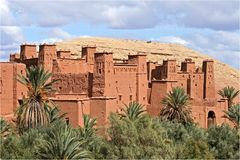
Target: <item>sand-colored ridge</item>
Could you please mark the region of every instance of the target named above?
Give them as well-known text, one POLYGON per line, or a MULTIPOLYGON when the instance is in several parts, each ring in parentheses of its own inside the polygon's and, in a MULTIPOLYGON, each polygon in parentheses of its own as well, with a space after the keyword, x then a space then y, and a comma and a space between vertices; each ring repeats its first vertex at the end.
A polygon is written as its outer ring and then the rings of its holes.
POLYGON ((82 38, 77 38, 70 40, 59 42, 56 43, 58 49, 69 50, 73 53, 73 57, 81 57, 81 50, 82 46, 96 46, 98 52, 105 51, 109 52, 113 52, 113 57, 119 59, 127 59, 128 54, 132 54, 143 53, 147 54, 148 61, 158 62, 160 65, 164 59, 176 59, 179 66, 181 61, 184 61, 185 58, 192 58, 196 62, 196 66, 201 66, 203 60, 208 59, 214 59, 215 63, 215 73, 216 91, 224 87, 229 85, 240 89, 240 71, 211 57, 207 55, 193 50, 182 45, 176 44, 165 43, 153 42, 149 42, 137 40, 119 39, 108 38, 98 37, 86 37, 82 38))

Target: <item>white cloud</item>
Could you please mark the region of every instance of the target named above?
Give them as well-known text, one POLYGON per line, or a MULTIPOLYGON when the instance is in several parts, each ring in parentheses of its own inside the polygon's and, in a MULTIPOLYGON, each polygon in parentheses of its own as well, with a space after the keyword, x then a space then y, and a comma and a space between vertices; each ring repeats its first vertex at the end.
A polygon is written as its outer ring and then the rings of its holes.
POLYGON ((240 69, 240 33, 238 32, 217 31, 213 31, 207 35, 204 35, 200 33, 189 34, 181 36, 167 36, 161 37, 158 39, 150 39, 152 40, 162 42, 171 43, 175 43, 179 44, 184 45, 195 50, 197 50, 203 53, 205 53, 212 57, 230 65, 236 67, 234 68, 240 69))
POLYGON ((36 42, 34 42, 38 44, 39 43, 40 44, 45 43, 52 44, 56 42, 61 42, 62 40, 63 39, 55 38, 46 38, 48 39, 44 39, 36 42))
POLYGON ((209 28, 215 30, 235 30, 239 29, 239 1, 229 0, 231 1, 151 1, 102 1, 58 1, 56 4, 56 1, 20 1, 12 0, 9 4, 12 11, 15 12, 14 16, 16 17, 15 22, 20 25, 35 25, 52 27, 60 26, 76 22, 87 22, 95 25, 104 24, 111 28, 124 29, 152 28, 159 25, 174 24, 181 26, 200 28, 209 28))
POLYGON ((18 50, 19 46, 24 40, 23 32, 22 32, 21 28, 14 26, 1 26, 0 29, 0 39, 1 37, 0 46, 0 60, 6 60, 11 52, 16 52, 14 51, 18 50))
POLYGON ((12 24, 13 22, 13 16, 8 6, 9 5, 7 1, 5 0, 0 0, 0 22, 1 26, 3 26, 14 25, 12 24))
POLYGON ((49 33, 51 37, 55 37, 60 39, 64 39, 62 40, 73 38, 73 35, 71 35, 67 32, 59 28, 54 28, 50 30, 49 33))
POLYGON ((6 58, 11 52, 19 49, 19 44, 25 41, 24 35, 20 27, 31 26, 38 28, 44 27, 50 31, 45 32, 44 40, 39 40, 39 42, 48 42, 52 43, 66 39, 77 37, 68 33, 60 28, 65 25, 78 22, 89 23, 93 25, 103 25, 109 28, 120 29, 145 29, 152 28, 163 25, 173 25, 188 28, 208 28, 213 33, 206 35, 197 33, 189 35, 178 35, 161 37, 158 41, 182 44, 209 54, 227 63, 234 63, 233 66, 238 66, 235 57, 239 57, 239 20, 240 16, 239 5, 239 1, 232 0, 228 1, 152 1, 78 1, 34 1, 4 0, 0 0, 1 40, 0 59, 6 58), (233 62, 230 61, 234 58, 233 62))
POLYGON ((180 37, 176 36, 164 36, 166 37, 161 37, 157 40, 160 42, 175 43, 183 45, 187 45, 190 43, 180 37))
POLYGON ((189 35, 185 35, 180 37, 188 42, 187 46, 194 49, 198 50, 224 62, 239 69, 240 69, 240 65, 239 67, 240 61, 240 33, 238 32, 215 31, 214 31, 208 35, 205 35, 197 33, 189 35))

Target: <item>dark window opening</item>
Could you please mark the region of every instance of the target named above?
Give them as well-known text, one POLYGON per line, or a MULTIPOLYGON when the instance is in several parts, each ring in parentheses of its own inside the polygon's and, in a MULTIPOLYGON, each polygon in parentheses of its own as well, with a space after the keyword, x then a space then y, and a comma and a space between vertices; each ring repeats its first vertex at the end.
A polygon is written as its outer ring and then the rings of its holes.
POLYGON ((101 74, 101 69, 99 69, 99 73, 101 74))
POLYGON ((209 111, 208 113, 207 126, 208 127, 209 127, 216 124, 216 117, 214 112, 213 111, 209 111))
POLYGON ((130 95, 130 101, 132 101, 132 95, 130 95))
POLYGON ((18 100, 19 105, 22 105, 23 104, 23 100, 18 100))
POLYGON ((67 118, 69 117, 65 118, 66 124, 69 125, 69 118, 67 118))
POLYGON ((121 101, 122 100, 122 96, 120 94, 119 96, 119 101, 121 101))

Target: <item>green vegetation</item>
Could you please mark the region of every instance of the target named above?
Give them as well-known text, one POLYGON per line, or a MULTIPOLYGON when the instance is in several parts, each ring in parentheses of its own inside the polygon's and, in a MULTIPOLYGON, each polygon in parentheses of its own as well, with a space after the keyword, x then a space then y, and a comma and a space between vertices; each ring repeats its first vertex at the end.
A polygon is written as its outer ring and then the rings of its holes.
POLYGON ((226 87, 225 87, 222 89, 218 91, 218 94, 223 98, 227 98, 228 102, 228 107, 230 108, 233 104, 233 102, 234 98, 235 98, 239 95, 240 91, 235 89, 236 88, 228 86, 226 87))
POLYGON ((86 158, 90 158, 91 156, 90 152, 84 149, 85 143, 86 143, 84 139, 80 138, 78 138, 76 132, 75 134, 72 128, 71 128, 67 125, 57 126, 50 130, 47 130, 46 134, 48 135, 43 139, 43 140, 42 144, 38 147, 37 151, 37 155, 42 159, 75 159, 86 158))
POLYGON ((114 113, 109 116, 110 126, 107 132, 107 139, 97 134, 96 121, 95 119, 91 119, 86 114, 84 117, 84 123, 83 127, 73 128, 65 123, 63 117, 59 117, 56 121, 48 126, 42 126, 24 131, 21 135, 13 132, 5 136, 1 135, 1 145, 0 149, 1 159, 60 159, 84 158, 107 159, 193 159, 210 159, 214 158, 221 159, 240 159, 239 150, 239 139, 240 137, 239 130, 230 127, 226 125, 217 126, 213 126, 208 129, 199 128, 196 124, 192 123, 184 124, 174 121, 163 120, 157 117, 153 118, 143 114, 141 119, 133 123, 129 122, 128 117, 114 113))
POLYGON ((128 121, 131 122, 136 122, 142 119, 143 118, 143 114, 145 111, 143 110, 143 106, 140 104, 136 102, 130 102, 130 104, 129 105, 125 105, 125 109, 124 107, 123 112, 124 113, 120 114, 123 118, 123 119, 128 121))
POLYGON ((240 104, 235 104, 237 105, 233 105, 231 108, 230 107, 228 111, 224 111, 225 113, 225 117, 229 119, 230 121, 234 123, 235 127, 238 128, 240 127, 240 104))
MULTIPOLYGON (((188 108, 188 98, 182 89, 178 88, 173 89, 163 101, 165 111, 161 113, 164 118, 156 117, 149 117, 145 112, 142 105, 135 102, 126 105, 121 114, 112 113, 109 118, 109 127, 104 137, 97 133, 99 129, 96 127, 97 119, 92 119, 87 115, 83 115, 83 127, 73 128, 65 122, 64 115, 55 107, 46 107, 44 111, 44 116, 31 117, 25 115, 30 112, 30 108, 33 107, 31 112, 38 113, 39 111, 38 107, 43 110, 44 103, 48 103, 43 95, 49 93, 48 91, 52 91, 51 86, 52 82, 45 84, 46 81, 50 76, 41 69, 33 68, 27 75, 28 77, 37 73, 44 79, 41 83, 35 80, 32 82, 37 82, 41 87, 29 87, 39 91, 33 92, 29 88, 29 96, 28 103, 22 107, 24 111, 20 113, 25 129, 21 130, 21 133, 15 131, 21 128, 22 123, 10 124, 2 119, 0 119, 1 131, 0 159, 80 159, 84 158, 101 159, 215 159, 240 159, 239 149, 240 143, 239 141, 240 135, 238 128, 232 128, 227 125, 216 126, 212 126, 208 129, 204 129, 193 123, 188 108), (46 116, 48 125, 45 125, 37 118, 46 116), (32 98, 39 102, 36 106, 30 100, 32 98), (43 72, 45 76, 41 76, 43 72)), ((232 107, 226 114, 230 120, 235 121, 239 124, 239 105, 232 107)))
POLYGON ((11 127, 4 119, 0 117, 0 122, 1 136, 5 136, 10 132, 11 128, 11 127))
POLYGON ((47 97, 50 93, 54 91, 52 88, 52 84, 56 81, 50 81, 51 73, 48 73, 50 72, 44 70, 43 67, 31 66, 26 71, 26 77, 22 75, 18 75, 18 81, 27 87, 28 91, 28 97, 24 100, 22 104, 19 108, 17 114, 17 122, 19 127, 20 133, 22 129, 28 129, 46 125, 50 122, 47 116, 47 109, 51 103, 48 99, 47 97))
POLYGON ((188 95, 186 95, 184 90, 183 88, 175 87, 177 88, 173 88, 173 90, 169 92, 163 100, 162 102, 163 106, 163 108, 161 111, 160 116, 164 119, 166 119, 172 121, 176 121, 184 124, 193 122, 192 121, 191 115, 191 111, 189 107, 189 99, 188 95))

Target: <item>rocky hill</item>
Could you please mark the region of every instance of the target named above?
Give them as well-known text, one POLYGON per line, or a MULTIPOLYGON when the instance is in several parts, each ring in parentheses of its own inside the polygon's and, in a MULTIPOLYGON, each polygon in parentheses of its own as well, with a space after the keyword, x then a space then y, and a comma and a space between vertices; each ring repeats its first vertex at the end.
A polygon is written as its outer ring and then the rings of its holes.
MULTIPOLYGON (((58 49, 69 50, 75 55, 72 56, 77 57, 81 56, 81 46, 97 46, 97 51, 104 51, 113 52, 114 58, 121 59, 127 59, 128 54, 146 53, 148 61, 152 61, 157 62, 161 64, 164 59, 176 59, 178 64, 186 58, 191 58, 195 61, 197 66, 201 66, 203 59, 214 59, 209 56, 205 54, 198 52, 184 46, 177 44, 161 43, 157 42, 133 40, 96 37, 87 37, 85 38, 78 38, 66 41, 56 43, 58 49)), ((228 65, 221 62, 217 60, 213 60, 215 61, 215 71, 216 91, 228 85, 233 86, 236 88, 240 88, 240 72, 236 69, 233 68, 228 65)))

